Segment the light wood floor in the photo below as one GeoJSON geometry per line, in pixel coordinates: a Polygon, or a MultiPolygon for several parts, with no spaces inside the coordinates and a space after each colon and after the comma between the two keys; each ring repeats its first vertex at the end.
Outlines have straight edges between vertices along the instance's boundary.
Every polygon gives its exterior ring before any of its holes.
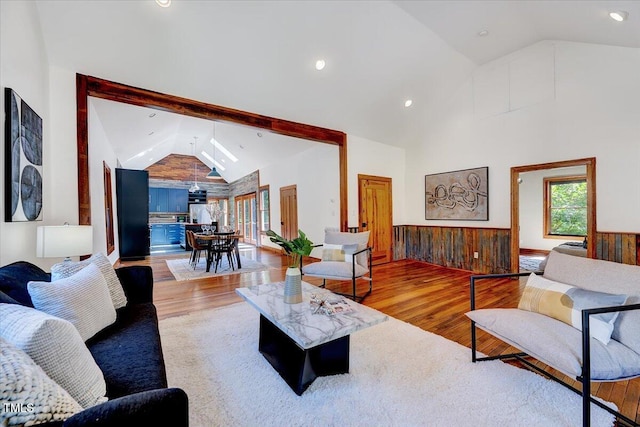
{"type": "MultiPolygon", "coordinates": [[[[469,347],[471,342],[469,320],[463,314],[469,310],[469,272],[455,270],[416,261],[400,261],[374,267],[374,291],[365,299],[364,304],[399,319],[469,347]]],[[[286,258],[272,251],[256,249],[244,254],[270,267],[268,271],[229,275],[199,280],[177,282],[167,267],[166,258],[187,257],[187,253],[178,255],[154,256],[142,261],[124,262],[120,265],[142,264],[151,266],[154,273],[154,301],[161,319],[215,307],[219,307],[242,301],[235,293],[235,288],[283,280],[286,268],[286,258]]],[[[615,403],[627,417],[640,421],[640,378],[631,381],[611,383],[593,383],[593,393],[604,399],[615,403]]],[[[515,280],[501,280],[490,286],[483,286],[477,297],[478,307],[516,306],[519,298],[521,285],[515,280]]],[[[487,354],[498,354],[514,350],[498,340],[480,331],[478,350],[487,354]]],[[[327,287],[332,290],[349,291],[348,284],[341,289],[341,283],[330,283],[327,287]]],[[[320,279],[304,278],[311,284],[320,284],[320,279]]],[[[573,387],[580,388],[580,384],[573,380],[573,387]]]]}

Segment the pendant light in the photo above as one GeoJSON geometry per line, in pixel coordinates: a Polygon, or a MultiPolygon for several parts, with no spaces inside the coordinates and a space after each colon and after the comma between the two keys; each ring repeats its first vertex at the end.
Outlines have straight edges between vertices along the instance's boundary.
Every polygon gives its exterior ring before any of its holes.
{"type": "Polygon", "coordinates": [[[211,141],[213,145],[213,165],[211,170],[207,176],[206,177],[206,178],[211,179],[216,179],[221,177],[220,173],[216,170],[215,163],[215,146],[216,142],[215,137],[215,123],[214,121],[213,132],[213,136],[211,140],[211,141]]]}
{"type": "MultiPolygon", "coordinates": [[[[193,193],[199,191],[200,189],[197,182],[197,162],[194,162],[194,181],[193,185],[189,188],[188,192],[193,193]]],[[[194,157],[195,159],[195,152],[197,140],[197,136],[194,136],[194,143],[192,143],[193,147],[193,151],[194,157]]]]}

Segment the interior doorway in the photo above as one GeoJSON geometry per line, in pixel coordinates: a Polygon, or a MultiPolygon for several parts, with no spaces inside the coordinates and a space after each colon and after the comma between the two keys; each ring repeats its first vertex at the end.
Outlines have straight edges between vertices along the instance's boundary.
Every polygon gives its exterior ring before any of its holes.
{"type": "Polygon", "coordinates": [[[563,168],[578,166],[586,166],[587,194],[587,257],[591,258],[595,258],[596,246],[595,248],[596,224],[596,158],[585,158],[581,159],[530,165],[520,166],[511,168],[511,259],[510,266],[512,272],[519,272],[520,236],[520,202],[519,179],[521,173],[550,169],[563,168]]]}
{"type": "Polygon", "coordinates": [[[376,265],[390,262],[392,259],[392,184],[391,178],[358,174],[359,202],[359,215],[360,231],[370,230],[370,238],[369,243],[372,248],[372,263],[376,265]]]}
{"type": "Polygon", "coordinates": [[[297,197],[297,186],[295,185],[280,187],[281,235],[282,237],[289,240],[295,239],[298,235],[297,197]]]}

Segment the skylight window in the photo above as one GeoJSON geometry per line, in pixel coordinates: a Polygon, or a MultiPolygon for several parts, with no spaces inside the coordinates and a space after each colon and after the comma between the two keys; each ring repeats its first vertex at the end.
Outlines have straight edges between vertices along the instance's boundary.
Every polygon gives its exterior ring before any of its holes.
{"type": "Polygon", "coordinates": [[[228,150],[221,144],[216,140],[212,138],[212,144],[214,144],[215,148],[221,152],[234,163],[238,161],[238,158],[236,157],[228,150]]]}
{"type": "Polygon", "coordinates": [[[215,165],[216,168],[222,171],[224,171],[226,168],[216,160],[213,159],[212,156],[204,151],[202,151],[201,154],[211,162],[215,165]]]}

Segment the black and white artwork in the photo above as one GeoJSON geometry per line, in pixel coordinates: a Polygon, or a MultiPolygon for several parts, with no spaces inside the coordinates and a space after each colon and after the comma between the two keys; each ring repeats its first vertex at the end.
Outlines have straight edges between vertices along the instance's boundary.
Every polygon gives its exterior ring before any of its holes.
{"type": "Polygon", "coordinates": [[[430,220],[488,220],[488,167],[477,168],[429,175],[425,175],[425,219],[430,220]]]}
{"type": "Polygon", "coordinates": [[[42,168],[43,164],[43,128],[42,119],[11,88],[5,88],[5,110],[6,114],[5,133],[5,221],[10,222],[42,220],[43,178],[42,168]]]}

